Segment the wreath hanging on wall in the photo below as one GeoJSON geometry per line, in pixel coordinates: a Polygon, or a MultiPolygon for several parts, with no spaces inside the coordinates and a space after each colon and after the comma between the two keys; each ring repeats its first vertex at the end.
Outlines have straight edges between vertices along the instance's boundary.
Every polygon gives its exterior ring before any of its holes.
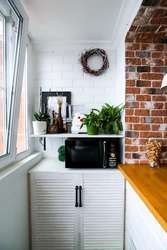
{"type": "Polygon", "coordinates": [[[104,73],[109,66],[108,58],[106,53],[103,49],[95,48],[96,49],[85,50],[85,52],[81,53],[80,62],[83,67],[83,71],[88,74],[96,76],[98,76],[104,73]],[[93,56],[95,55],[98,55],[102,57],[103,63],[102,67],[100,69],[96,70],[91,69],[88,64],[88,59],[93,56]]]}

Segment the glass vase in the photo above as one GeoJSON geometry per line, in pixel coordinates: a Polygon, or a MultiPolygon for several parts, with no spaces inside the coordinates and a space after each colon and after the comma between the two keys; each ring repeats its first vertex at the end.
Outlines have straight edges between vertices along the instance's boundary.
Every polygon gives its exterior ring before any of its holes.
{"type": "Polygon", "coordinates": [[[149,160],[148,163],[149,166],[155,168],[159,168],[160,166],[160,159],[162,147],[162,143],[157,141],[148,141],[146,144],[147,155],[149,160]]]}
{"type": "Polygon", "coordinates": [[[57,126],[58,124],[58,133],[63,133],[63,120],[61,112],[61,106],[59,106],[58,111],[57,126]]]}

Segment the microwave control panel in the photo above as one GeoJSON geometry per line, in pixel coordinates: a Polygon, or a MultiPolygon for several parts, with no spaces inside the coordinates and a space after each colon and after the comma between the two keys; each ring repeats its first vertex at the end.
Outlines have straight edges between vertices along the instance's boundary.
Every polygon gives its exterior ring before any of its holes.
{"type": "Polygon", "coordinates": [[[109,162],[109,167],[116,167],[116,154],[115,143],[110,143],[109,154],[109,160],[108,158],[109,162]]]}

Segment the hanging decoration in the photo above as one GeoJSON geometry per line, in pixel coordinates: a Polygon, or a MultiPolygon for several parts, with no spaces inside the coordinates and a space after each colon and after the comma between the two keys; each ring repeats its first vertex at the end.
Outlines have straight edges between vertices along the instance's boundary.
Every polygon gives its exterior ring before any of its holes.
{"type": "Polygon", "coordinates": [[[83,67],[83,71],[88,74],[96,76],[98,76],[104,73],[109,66],[108,58],[106,53],[103,49],[95,48],[96,49],[85,50],[85,52],[81,53],[80,62],[83,67]],[[93,56],[95,56],[96,55],[101,56],[103,61],[103,64],[101,68],[97,70],[94,70],[89,67],[88,63],[88,59],[93,56]]]}

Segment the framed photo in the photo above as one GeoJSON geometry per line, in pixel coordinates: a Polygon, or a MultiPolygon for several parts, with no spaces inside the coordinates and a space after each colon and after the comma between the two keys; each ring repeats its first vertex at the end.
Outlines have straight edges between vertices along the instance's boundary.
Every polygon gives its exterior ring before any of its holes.
{"type": "Polygon", "coordinates": [[[46,92],[42,92],[42,113],[44,113],[46,112],[46,108],[48,108],[48,114],[51,115],[52,111],[55,110],[55,112],[58,112],[58,108],[57,99],[58,96],[61,96],[63,100],[62,107],[62,117],[64,118],[68,118],[69,116],[69,112],[67,104],[71,104],[71,92],[53,92],[50,91],[46,92]]]}

